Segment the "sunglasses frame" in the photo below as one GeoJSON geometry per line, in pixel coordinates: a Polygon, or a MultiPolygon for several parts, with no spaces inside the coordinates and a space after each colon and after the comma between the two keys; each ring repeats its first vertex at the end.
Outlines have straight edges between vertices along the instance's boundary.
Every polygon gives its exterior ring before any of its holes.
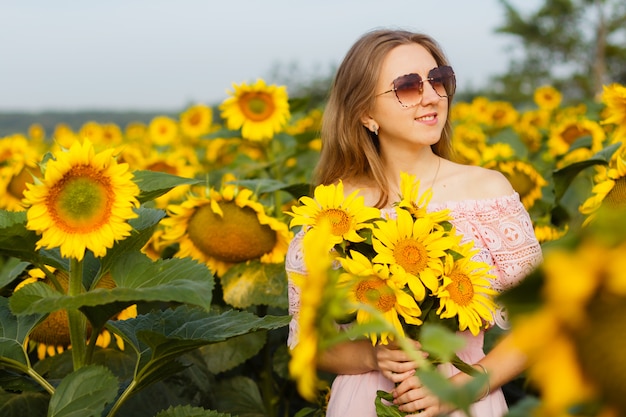
{"type": "MultiPolygon", "coordinates": [[[[397,100],[401,106],[407,108],[416,106],[421,103],[423,97],[424,87],[424,83],[427,82],[429,83],[437,95],[442,98],[449,97],[454,95],[455,91],[451,94],[447,94],[447,90],[445,95],[440,95],[432,84],[432,82],[439,78],[444,78],[442,77],[430,77],[430,76],[434,70],[445,68],[450,69],[451,73],[445,76],[454,80],[454,91],[456,88],[456,80],[454,71],[451,66],[445,65],[442,66],[435,67],[428,71],[428,78],[424,79],[418,74],[416,73],[405,74],[394,79],[392,83],[394,87],[384,92],[377,94],[375,97],[392,92],[394,92],[397,100]],[[420,88],[419,86],[420,99],[414,104],[409,105],[405,105],[400,99],[398,95],[398,90],[403,90],[396,87],[396,82],[403,78],[411,75],[415,75],[419,78],[420,88]]],[[[445,90],[445,84],[444,87],[445,90]]]]}

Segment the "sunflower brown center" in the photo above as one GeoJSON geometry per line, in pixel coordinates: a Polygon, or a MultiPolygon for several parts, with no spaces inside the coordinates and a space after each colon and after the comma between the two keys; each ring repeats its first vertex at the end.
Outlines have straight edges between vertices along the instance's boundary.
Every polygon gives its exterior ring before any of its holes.
{"type": "Polygon", "coordinates": [[[277,241],[277,234],[270,226],[260,224],[257,214],[252,208],[238,206],[233,202],[219,203],[223,213],[222,217],[212,211],[209,204],[199,207],[189,220],[188,233],[190,239],[196,247],[205,255],[227,263],[237,263],[258,258],[274,249],[277,241]]]}
{"type": "Polygon", "coordinates": [[[613,187],[607,194],[604,201],[609,207],[616,208],[626,208],[626,177],[621,177],[616,180],[613,187]]]}
{"type": "Polygon", "coordinates": [[[583,128],[577,125],[570,125],[565,129],[561,135],[562,138],[566,143],[571,144],[579,138],[592,134],[589,130],[583,128]]]}
{"type": "Polygon", "coordinates": [[[200,113],[199,112],[195,112],[191,114],[191,115],[188,119],[188,123],[192,126],[196,126],[200,125],[202,121],[202,117],[200,113]]]}
{"type": "Polygon", "coordinates": [[[406,272],[414,275],[422,271],[427,267],[428,255],[426,248],[422,243],[414,239],[407,238],[397,242],[393,250],[393,254],[394,258],[399,265],[403,267],[406,272]]]}
{"type": "Polygon", "coordinates": [[[260,92],[250,92],[243,94],[239,101],[240,108],[245,117],[248,119],[256,122],[260,122],[268,119],[275,112],[275,106],[271,96],[266,93],[260,92]]]}
{"type": "Polygon", "coordinates": [[[360,281],[356,288],[356,299],[361,303],[375,307],[378,311],[385,312],[390,310],[396,305],[396,298],[391,288],[385,284],[383,280],[372,276],[370,279],[360,281]]]}
{"type": "Polygon", "coordinates": [[[446,288],[450,294],[450,298],[458,305],[465,306],[469,305],[473,299],[474,293],[473,285],[471,279],[464,273],[457,271],[453,271],[449,276],[452,281],[446,288]]]}
{"type": "Polygon", "coordinates": [[[49,212],[58,227],[69,233],[87,233],[98,229],[109,220],[112,211],[113,197],[113,190],[109,179],[90,166],[75,166],[65,176],[52,187],[48,195],[47,204],[49,212]]]}
{"type": "Polygon", "coordinates": [[[331,225],[332,233],[337,236],[341,236],[349,232],[351,223],[351,218],[345,210],[335,208],[332,208],[321,211],[318,215],[316,219],[316,223],[319,223],[323,219],[329,220],[331,225]]]}

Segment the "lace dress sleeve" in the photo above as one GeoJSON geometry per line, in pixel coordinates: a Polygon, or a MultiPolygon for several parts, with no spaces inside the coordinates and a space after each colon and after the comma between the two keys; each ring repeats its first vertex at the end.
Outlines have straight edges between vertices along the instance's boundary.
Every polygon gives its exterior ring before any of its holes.
{"type": "Polygon", "coordinates": [[[294,348],[298,341],[298,317],[300,305],[300,289],[302,282],[306,275],[302,246],[304,234],[301,230],[300,232],[296,233],[289,246],[285,260],[285,264],[288,280],[288,298],[289,304],[288,311],[292,318],[289,325],[289,333],[287,343],[289,348],[294,348]]]}

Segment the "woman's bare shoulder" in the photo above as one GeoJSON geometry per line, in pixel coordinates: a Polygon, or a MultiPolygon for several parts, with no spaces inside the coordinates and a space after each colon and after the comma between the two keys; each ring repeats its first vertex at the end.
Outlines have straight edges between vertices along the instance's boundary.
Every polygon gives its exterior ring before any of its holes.
{"type": "Polygon", "coordinates": [[[447,161],[445,174],[441,179],[439,186],[441,190],[447,194],[446,200],[464,200],[493,198],[510,195],[515,191],[509,181],[503,174],[498,171],[477,166],[465,165],[447,161]]]}
{"type": "Polygon", "coordinates": [[[375,206],[377,202],[379,197],[377,189],[371,185],[364,182],[354,181],[344,181],[343,184],[344,192],[344,196],[348,196],[354,192],[358,192],[358,195],[363,197],[365,205],[370,206],[375,206]]]}

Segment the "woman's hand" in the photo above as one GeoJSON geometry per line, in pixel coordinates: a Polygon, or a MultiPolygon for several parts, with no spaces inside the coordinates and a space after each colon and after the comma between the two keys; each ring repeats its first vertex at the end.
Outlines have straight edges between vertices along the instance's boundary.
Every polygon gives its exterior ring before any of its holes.
{"type": "MultiPolygon", "coordinates": [[[[375,348],[375,354],[378,370],[388,379],[395,383],[401,382],[414,375],[418,364],[405,352],[395,343],[391,343],[386,345],[377,345],[375,348]]],[[[420,352],[421,346],[419,342],[413,341],[414,346],[417,352],[425,357],[428,355],[424,352],[420,352]]]]}
{"type": "Polygon", "coordinates": [[[394,397],[394,404],[398,406],[400,411],[408,413],[415,413],[420,417],[432,417],[445,415],[453,410],[454,408],[443,403],[423,385],[417,376],[410,376],[397,385],[392,394],[394,397]]]}

